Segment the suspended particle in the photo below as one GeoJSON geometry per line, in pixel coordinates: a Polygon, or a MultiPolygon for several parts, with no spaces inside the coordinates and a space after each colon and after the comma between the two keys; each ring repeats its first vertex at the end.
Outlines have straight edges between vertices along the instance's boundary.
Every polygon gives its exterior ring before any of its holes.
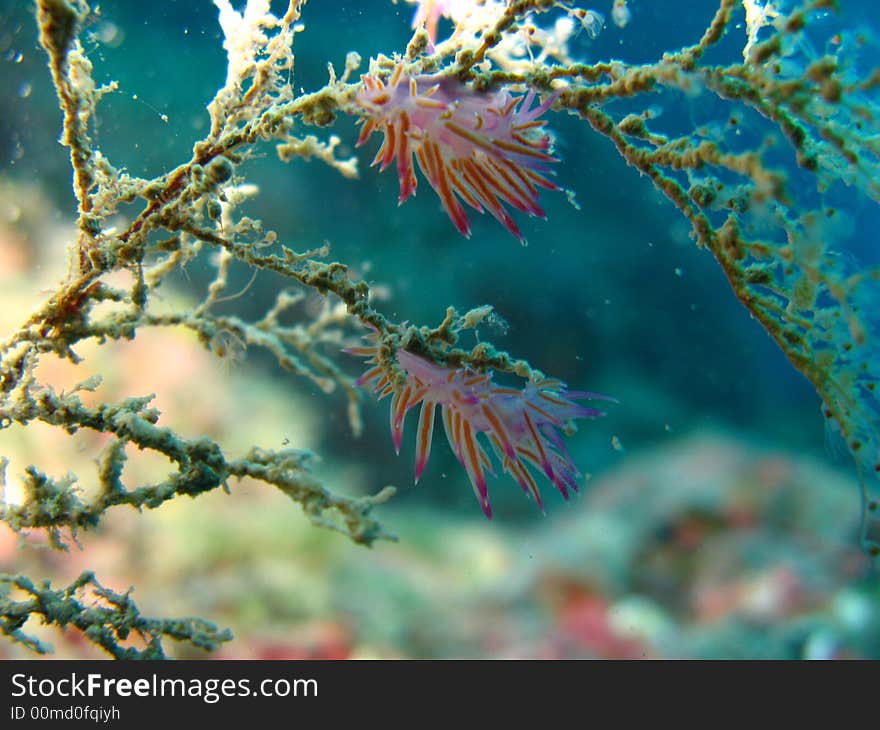
{"type": "Polygon", "coordinates": [[[619,28],[623,28],[631,21],[631,12],[627,4],[627,0],[614,0],[611,14],[612,20],[619,28]]]}
{"type": "Polygon", "coordinates": [[[605,20],[603,15],[595,11],[591,10],[575,9],[572,14],[575,19],[579,22],[583,30],[587,33],[591,40],[595,40],[604,28],[605,24],[605,20]]]}

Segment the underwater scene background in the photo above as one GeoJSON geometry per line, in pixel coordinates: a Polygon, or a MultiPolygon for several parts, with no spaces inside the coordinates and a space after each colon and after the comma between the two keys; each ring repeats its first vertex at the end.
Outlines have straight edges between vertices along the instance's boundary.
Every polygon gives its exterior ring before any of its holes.
{"type": "MultiPolygon", "coordinates": [[[[49,549],[38,530],[21,535],[0,524],[0,571],[67,583],[84,570],[95,570],[104,585],[133,594],[145,616],[203,616],[235,633],[213,656],[267,658],[432,657],[661,658],[880,658],[880,589],[871,557],[863,550],[859,476],[845,443],[827,426],[817,394],[733,294],[724,273],[707,251],[696,246],[682,215],[602,137],[566,113],[548,113],[559,186],[574,194],[541,192],[546,219],[515,214],[525,246],[488,215],[471,215],[469,240],[458,234],[425,180],[417,196],[398,207],[398,175],[369,167],[379,140],[357,147],[357,119],[342,115],[333,124],[339,158],[358,156],[359,177],[351,180],[317,161],[282,164],[269,143],[237,170],[261,191],[241,207],[298,250],[330,244],[330,259],[343,262],[371,284],[378,305],[393,321],[438,324],[450,305],[462,311],[490,303],[496,314],[462,339],[482,337],[579,390],[613,395],[601,419],[582,422],[566,444],[582,473],[581,492],[567,503],[547,484],[541,513],[509,478],[489,478],[494,517],[486,521],[456,457],[439,436],[418,486],[413,486],[414,422],[397,457],[389,434],[387,402],[362,398],[363,433],[351,433],[343,392],[326,393],[230,335],[204,345],[186,329],[141,329],[133,340],[78,346],[83,364],[41,363],[47,378],[70,385],[99,370],[110,398],[153,393],[163,421],[189,436],[208,434],[233,451],[291,445],[320,455],[312,470],[336,492],[361,496],[392,483],[398,493],[375,514],[400,539],[366,548],[311,524],[284,495],[246,480],[192,499],[177,498],[152,511],[116,510],[65,553],[49,549]]],[[[88,22],[82,39],[99,83],[115,79],[120,87],[101,101],[94,135],[105,155],[133,176],[152,178],[185,161],[211,122],[204,109],[227,75],[217,8],[209,0],[143,3],[109,0],[88,22]]],[[[12,332],[64,274],[75,215],[68,150],[57,144],[61,119],[30,3],[0,0],[0,323],[12,332]]],[[[366,59],[407,47],[414,6],[382,0],[312,1],[303,8],[303,31],[296,36],[294,86],[308,91],[327,84],[329,61],[340,73],[352,49],[366,59]]],[[[637,64],[698,41],[718,6],[717,0],[629,0],[626,22],[614,23],[612,0],[588,4],[605,18],[600,32],[579,31],[570,41],[570,55],[588,63],[617,58],[637,64]]],[[[94,459],[90,434],[12,425],[0,431],[0,453],[8,458],[5,498],[13,499],[15,477],[36,460],[48,474],[87,473],[94,459]]],[[[833,223],[837,252],[858,270],[877,266],[878,208],[858,186],[828,191],[838,212],[833,223]]],[[[286,282],[232,263],[228,297],[217,309],[250,320],[265,314],[286,282]]],[[[729,109],[658,90],[650,117],[694,129],[729,125],[729,109]]],[[[173,276],[159,296],[195,306],[216,272],[206,255],[173,276]]],[[[878,16],[872,0],[843,0],[830,26],[857,30],[876,43],[878,16]]],[[[104,656],[73,629],[61,633],[32,619],[26,628],[65,657],[104,656]]],[[[126,474],[146,484],[163,464],[131,452],[126,474]]],[[[745,112],[737,122],[745,139],[761,140],[771,127],[745,112]]],[[[300,317],[318,317],[324,297],[306,290],[300,317]]],[[[0,658],[31,656],[22,645],[2,640],[0,658]]],[[[336,362],[353,377],[363,372],[362,361],[342,354],[336,362]]],[[[743,21],[726,51],[734,59],[746,41],[743,21]]],[[[176,656],[203,657],[183,645],[176,656]]]]}

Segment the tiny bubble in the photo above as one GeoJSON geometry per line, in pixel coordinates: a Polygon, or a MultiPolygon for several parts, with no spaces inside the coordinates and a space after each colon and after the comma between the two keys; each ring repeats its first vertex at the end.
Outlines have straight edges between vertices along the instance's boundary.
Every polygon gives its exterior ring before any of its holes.
{"type": "Polygon", "coordinates": [[[22,62],[23,58],[23,53],[19,52],[15,54],[13,58],[13,62],[17,64],[22,62]]]}
{"type": "Polygon", "coordinates": [[[684,271],[681,267],[676,267],[674,270],[675,275],[679,277],[683,277],[684,271]]]}
{"type": "Polygon", "coordinates": [[[19,88],[18,93],[21,98],[27,98],[31,95],[32,89],[32,85],[28,82],[23,82],[19,88]]]}

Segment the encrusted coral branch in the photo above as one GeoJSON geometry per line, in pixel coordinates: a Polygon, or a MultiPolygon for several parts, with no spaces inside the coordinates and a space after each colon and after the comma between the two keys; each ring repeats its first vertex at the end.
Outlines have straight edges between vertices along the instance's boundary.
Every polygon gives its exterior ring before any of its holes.
{"type": "Polygon", "coordinates": [[[175,497],[185,495],[193,497],[221,486],[227,488],[230,477],[250,477],[273,485],[302,505],[306,514],[314,523],[343,532],[357,542],[368,546],[378,539],[396,539],[370,515],[373,506],[386,500],[394,492],[387,489],[372,497],[356,499],[333,495],[309,472],[309,453],[295,450],[273,451],[255,449],[243,458],[228,460],[218,444],[206,436],[187,440],[170,429],[158,426],[159,412],[148,407],[152,397],[130,398],[120,403],[87,407],[76,393],[58,394],[45,386],[37,390],[30,390],[4,407],[0,416],[4,421],[25,424],[36,421],[63,428],[71,433],[84,428],[115,437],[100,457],[98,473],[100,492],[93,501],[85,501],[78,495],[74,478],[55,480],[29,466],[24,483],[26,498],[19,504],[2,504],[0,518],[15,530],[39,528],[48,530],[55,546],[63,546],[62,530],[69,530],[74,537],[78,529],[96,527],[105,511],[118,504],[138,508],[155,508],[175,497]],[[127,489],[121,479],[126,445],[157,452],[167,457],[177,469],[159,484],[127,489]]]}
{"type": "MultiPolygon", "coordinates": [[[[627,163],[649,178],[690,222],[695,240],[715,257],[727,276],[734,293],[821,396],[824,416],[839,430],[860,467],[868,520],[877,512],[875,473],[880,475],[880,399],[878,395],[880,336],[874,312],[880,269],[851,265],[834,250],[835,210],[821,202],[825,190],[842,181],[880,203],[880,148],[877,143],[877,126],[880,121],[880,70],[869,54],[877,52],[865,33],[846,30],[817,39],[826,52],[811,52],[811,27],[821,16],[837,9],[834,0],[759,4],[750,0],[722,0],[698,42],[648,63],[607,62],[554,64],[499,58],[502,41],[530,23],[530,15],[553,4],[525,2],[495,3],[497,21],[485,30],[477,50],[462,50],[447,70],[480,91],[516,85],[558,94],[553,107],[567,110],[585,120],[595,132],[609,139],[627,163]],[[729,105],[728,124],[670,133],[652,110],[660,93],[683,105],[705,95],[729,105]],[[705,60],[741,19],[747,26],[742,62],[718,63],[705,60]],[[738,140],[743,125],[752,135],[762,122],[767,126],[758,142],[738,140]],[[791,181],[793,168],[813,179],[791,181]],[[789,154],[790,168],[778,167],[781,154],[789,154]],[[747,126],[741,123],[748,111],[758,118],[747,126]]],[[[413,66],[443,63],[443,52],[414,59],[413,66]]],[[[865,523],[865,537],[873,553],[880,547],[870,535],[878,530],[865,523]]]]}
{"type": "Polygon", "coordinates": [[[120,594],[101,585],[92,572],[85,572],[65,588],[54,589],[48,581],[37,584],[26,576],[0,574],[0,632],[34,652],[44,654],[51,652],[51,647],[24,631],[25,623],[32,617],[39,617],[43,624],[56,626],[61,629],[74,628],[114,658],[128,660],[136,659],[147,660],[167,658],[163,640],[169,639],[208,651],[216,650],[221,644],[232,639],[231,631],[218,629],[213,623],[199,618],[161,619],[143,617],[131,597],[131,590],[120,594]],[[23,594],[23,600],[13,600],[13,590],[23,594]]]}
{"type": "MultiPolygon", "coordinates": [[[[313,524],[337,530],[364,546],[395,537],[372,516],[373,508],[394,494],[389,487],[370,497],[351,498],[334,495],[312,474],[310,454],[293,448],[277,451],[255,447],[242,457],[232,458],[209,436],[190,438],[162,425],[149,395],[86,406],[80,392],[96,390],[101,378],[94,377],[67,393],[36,377],[38,362],[49,353],[77,363],[82,342],[130,339],[143,327],[184,327],[197,333],[202,344],[216,352],[233,346],[266,348],[284,368],[319,385],[327,393],[339,387],[347,394],[349,419],[356,434],[361,428],[355,383],[326,352],[350,344],[352,321],[369,326],[390,352],[404,347],[452,366],[511,372],[530,379],[542,377],[526,363],[481,342],[468,351],[455,347],[460,331],[473,328],[492,311],[484,307],[461,316],[452,308],[436,329],[389,322],[373,305],[368,286],[342,264],[324,261],[326,246],[300,254],[278,244],[274,233],[235,211],[238,205],[256,192],[237,173],[253,144],[276,139],[281,160],[318,158],[347,176],[356,174],[355,161],[336,158],[338,139],[295,134],[295,120],[324,127],[352,100],[360,85],[348,82],[360,59],[349,53],[342,76],[312,94],[295,95],[288,79],[293,66],[292,46],[303,1],[292,0],[283,16],[275,17],[264,0],[250,0],[241,15],[219,0],[230,66],[226,83],[209,106],[210,134],[195,146],[192,159],[153,181],[135,178],[114,168],[95,146],[88,129],[101,96],[114,86],[97,90],[76,36],[91,11],[85,1],[38,0],[42,42],[48,54],[66,126],[62,140],[70,149],[80,213],[80,236],[72,247],[68,276],[51,296],[0,345],[0,427],[44,423],[72,433],[83,428],[112,437],[97,460],[97,490],[81,489],[77,475],[54,476],[31,464],[21,475],[24,497],[18,504],[4,499],[0,518],[15,530],[44,530],[55,547],[66,548],[80,530],[96,527],[107,510],[118,505],[153,509],[180,495],[196,496],[246,477],[273,485],[299,504],[313,524]],[[298,286],[339,299],[303,324],[284,324],[303,294],[285,290],[262,318],[252,321],[216,312],[216,305],[227,298],[229,268],[235,262],[285,277],[298,286]],[[154,294],[171,273],[201,255],[205,247],[217,250],[216,275],[201,304],[170,311],[154,307],[154,294]],[[173,467],[165,478],[153,484],[128,485],[124,472],[126,451],[134,447],[166,456],[173,467]],[[122,205],[142,200],[143,208],[119,231],[109,224],[122,205]],[[105,275],[122,269],[130,272],[130,285],[109,284],[105,275]]],[[[96,630],[86,635],[119,657],[131,654],[114,650],[106,634],[96,630]]],[[[65,592],[67,602],[91,577],[65,592]]],[[[31,603],[21,603],[14,610],[32,614],[31,603]]],[[[31,584],[21,577],[16,584],[25,591],[31,584]]]]}

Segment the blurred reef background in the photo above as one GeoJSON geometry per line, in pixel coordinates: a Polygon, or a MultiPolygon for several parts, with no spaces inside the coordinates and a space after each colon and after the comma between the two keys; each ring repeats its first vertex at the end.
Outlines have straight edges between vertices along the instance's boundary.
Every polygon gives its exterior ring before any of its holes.
{"type": "MultiPolygon", "coordinates": [[[[20,549],[22,538],[0,524],[0,570],[67,582],[87,568],[118,591],[136,585],[135,598],[145,615],[201,615],[232,629],[236,637],[215,656],[259,658],[434,657],[519,657],[880,658],[880,583],[859,542],[860,502],[852,458],[825,426],[818,397],[736,299],[715,260],[694,245],[683,218],[602,139],[563,114],[549,115],[560,157],[558,182],[576,194],[579,211],[561,195],[544,196],[548,220],[517,218],[530,245],[521,246],[488,216],[475,217],[470,241],[458,235],[428,189],[398,209],[396,176],[368,168],[376,143],[355,151],[358,128],[346,117],[334,124],[343,157],[358,154],[361,176],[351,181],[318,163],[280,164],[270,144],[243,174],[262,191],[243,209],[303,248],[330,242],[332,258],[349,264],[384,294],[383,310],[398,321],[439,322],[448,304],[463,310],[490,302],[503,319],[479,333],[575,388],[611,394],[619,400],[602,420],[582,425],[568,446],[590,480],[569,505],[547,488],[545,517],[506,479],[489,483],[496,517],[486,522],[450,450],[438,441],[420,485],[412,487],[413,435],[408,433],[399,458],[391,446],[386,405],[364,399],[364,434],[355,439],[347,423],[343,394],[327,396],[256,352],[207,352],[189,332],[144,330],[132,341],[81,349],[119,397],[154,389],[162,416],[186,434],[210,433],[229,447],[290,444],[322,454],[315,471],[337,490],[358,495],[390,483],[399,493],[378,515],[401,539],[366,550],[331,532],[314,529],[285,496],[249,485],[169,503],[155,511],[114,510],[98,532],[83,533],[69,553],[20,549]]],[[[86,37],[97,80],[120,82],[99,108],[98,142],[109,157],[140,177],[153,177],[186,159],[209,121],[204,107],[224,81],[226,66],[216,8],[209,0],[106,1],[86,37]]],[[[74,214],[68,152],[57,143],[60,117],[30,3],[0,0],[0,327],[9,332],[63,274],[74,214]]],[[[326,84],[328,61],[341,68],[350,49],[366,58],[406,46],[413,7],[387,0],[311,1],[304,11],[305,32],[297,36],[295,86],[310,90],[326,84]]],[[[572,54],[588,61],[617,57],[644,62],[699,38],[718,3],[711,1],[630,0],[631,18],[623,28],[610,21],[612,0],[594,0],[608,21],[596,38],[578,35],[572,54]]],[[[0,430],[0,452],[10,458],[9,475],[37,458],[51,473],[88,472],[88,433],[71,438],[36,427],[0,430]]],[[[838,205],[855,259],[874,259],[880,215],[855,191],[838,205]]],[[[275,284],[233,264],[230,311],[257,317],[275,301],[275,284]]],[[[64,657],[101,655],[76,635],[28,626],[64,657]]],[[[214,274],[193,265],[162,296],[193,299],[214,274]]],[[[844,22],[878,32],[874,0],[841,2],[844,22]]],[[[713,123],[713,108],[662,109],[657,114],[689,115],[695,126],[713,123]]],[[[3,641],[0,658],[29,656],[23,648],[3,641]]],[[[56,381],[76,383],[75,369],[59,363],[56,381]]],[[[131,468],[149,476],[153,464],[133,458],[131,468]]],[[[354,359],[343,366],[356,375],[362,366],[354,359]]]]}

